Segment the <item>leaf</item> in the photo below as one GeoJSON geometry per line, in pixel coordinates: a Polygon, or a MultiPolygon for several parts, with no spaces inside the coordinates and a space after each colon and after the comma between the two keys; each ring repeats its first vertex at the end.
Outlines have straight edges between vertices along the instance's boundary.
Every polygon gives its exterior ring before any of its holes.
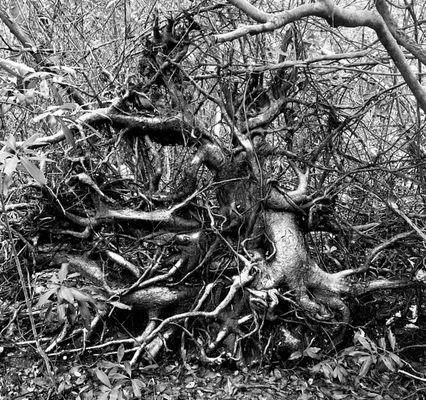
{"type": "Polygon", "coordinates": [[[25,100],[26,104],[32,104],[34,103],[35,95],[35,90],[33,89],[29,89],[25,91],[25,100]]]}
{"type": "Polygon", "coordinates": [[[336,371],[338,379],[341,383],[344,383],[346,381],[346,377],[348,374],[347,370],[342,366],[340,365],[339,364],[336,368],[337,371],[336,371]]]}
{"type": "Polygon", "coordinates": [[[124,361],[122,366],[128,375],[130,378],[132,374],[132,368],[129,362],[128,361],[124,361]]]}
{"type": "Polygon", "coordinates": [[[122,363],[121,362],[124,356],[125,352],[124,346],[125,345],[121,344],[118,349],[117,352],[117,359],[118,363],[122,363]]]}
{"type": "Polygon", "coordinates": [[[315,364],[314,366],[310,368],[310,371],[314,373],[320,372],[322,369],[323,365],[324,364],[320,362],[320,363],[315,364]]]}
{"type": "Polygon", "coordinates": [[[5,159],[4,163],[4,167],[3,171],[4,173],[7,177],[11,177],[12,175],[16,170],[17,165],[19,161],[19,159],[16,155],[12,155],[14,156],[5,159]]]}
{"type": "MultiPolygon", "coordinates": [[[[190,381],[192,382],[187,383],[185,387],[185,388],[190,389],[191,389],[195,388],[196,384],[196,382],[194,381],[190,381]]],[[[228,393],[231,394],[232,394],[232,383],[228,377],[227,385],[228,393]]]]}
{"type": "Polygon", "coordinates": [[[12,179],[11,177],[6,175],[2,176],[0,174],[0,184],[2,189],[2,193],[4,197],[7,197],[9,190],[10,187],[12,183],[12,179]]]}
{"type": "Polygon", "coordinates": [[[13,154],[8,151],[4,148],[1,150],[0,151],[0,164],[4,164],[5,160],[8,158],[13,156],[13,154]]]}
{"type": "Polygon", "coordinates": [[[381,355],[380,358],[381,360],[389,371],[393,372],[396,370],[394,362],[391,358],[385,355],[381,355]]]}
{"type": "Polygon", "coordinates": [[[340,391],[334,391],[333,394],[333,400],[339,400],[343,399],[348,398],[349,394],[345,394],[340,391]]]}
{"type": "Polygon", "coordinates": [[[112,301],[108,303],[112,305],[112,306],[117,308],[119,309],[128,310],[132,310],[132,307],[123,303],[116,301],[112,301]]]}
{"type": "Polygon", "coordinates": [[[364,356],[368,356],[369,354],[368,352],[362,351],[351,351],[347,353],[348,356],[353,357],[364,356]]]}
{"type": "Polygon", "coordinates": [[[109,388],[113,387],[112,386],[110,381],[108,377],[105,373],[105,372],[97,368],[94,370],[97,377],[103,384],[109,388]]]}
{"type": "Polygon", "coordinates": [[[45,118],[51,115],[51,113],[49,112],[45,112],[43,113],[38,115],[34,117],[33,117],[32,121],[35,123],[39,122],[45,118]]]}
{"type": "Polygon", "coordinates": [[[27,85],[25,93],[29,93],[33,96],[35,92],[35,89],[37,85],[37,82],[34,80],[29,80],[27,85]],[[31,92],[30,90],[31,88],[31,92]]]}
{"type": "Polygon", "coordinates": [[[74,288],[70,288],[70,289],[72,292],[75,300],[77,301],[91,304],[95,304],[95,301],[92,296],[86,293],[85,293],[78,289],[74,288]]]}
{"type": "Polygon", "coordinates": [[[367,350],[371,353],[372,351],[373,353],[373,349],[369,340],[362,336],[358,336],[357,339],[360,344],[367,350]]]}
{"type": "Polygon", "coordinates": [[[308,348],[304,350],[303,354],[311,358],[315,359],[319,359],[321,358],[320,355],[317,354],[321,349],[317,347],[308,347],[308,348]]]}
{"type": "Polygon", "coordinates": [[[63,263],[62,262],[61,267],[57,275],[60,282],[64,282],[67,277],[68,273],[69,263],[63,263]]]}
{"type": "Polygon", "coordinates": [[[396,364],[400,367],[404,366],[403,365],[403,363],[399,356],[393,353],[389,353],[389,355],[396,364]]]}
{"type": "Polygon", "coordinates": [[[105,360],[100,363],[100,364],[103,368],[108,369],[116,368],[118,364],[105,360]]]}
{"type": "Polygon", "coordinates": [[[79,108],[79,105],[77,103],[65,102],[67,103],[63,103],[60,107],[60,109],[65,110],[74,111],[79,108]]]}
{"type": "Polygon", "coordinates": [[[32,177],[38,183],[42,186],[46,185],[47,181],[42,171],[36,166],[32,163],[24,156],[20,156],[20,160],[22,164],[27,171],[32,177]]]}
{"type": "Polygon", "coordinates": [[[368,372],[372,364],[372,360],[373,361],[371,356],[367,357],[366,357],[359,371],[358,376],[361,377],[365,377],[368,372]]]}
{"type": "Polygon", "coordinates": [[[48,99],[50,94],[49,85],[47,80],[45,79],[43,79],[40,83],[40,94],[46,99],[48,99]]]}
{"type": "Polygon", "coordinates": [[[12,150],[15,150],[16,152],[16,137],[14,135],[10,135],[7,140],[5,144],[6,146],[12,150]]]}
{"type": "MultiPolygon", "coordinates": [[[[52,93],[54,97],[56,104],[60,105],[64,103],[62,98],[59,92],[55,86],[53,85],[52,84],[51,89],[52,93]]],[[[52,80],[55,82],[56,82],[59,80],[57,79],[52,80]]]]}
{"type": "Polygon", "coordinates": [[[132,379],[131,381],[133,393],[135,397],[139,398],[142,396],[141,389],[145,387],[145,384],[139,379],[132,379]]]}
{"type": "Polygon", "coordinates": [[[60,122],[62,126],[62,131],[68,143],[74,148],[75,146],[75,140],[73,134],[71,130],[65,122],[61,119],[59,119],[60,122]]]}
{"type": "Polygon", "coordinates": [[[23,104],[26,102],[26,98],[25,95],[19,92],[17,92],[16,95],[16,97],[18,104],[23,104]]]}
{"type": "Polygon", "coordinates": [[[22,149],[26,149],[32,145],[40,135],[41,134],[37,133],[31,136],[24,141],[21,146],[22,149]]]}
{"type": "Polygon", "coordinates": [[[70,324],[74,324],[77,318],[77,310],[75,306],[74,308],[74,305],[70,303],[66,303],[65,305],[66,305],[67,314],[66,315],[70,324]]]}
{"type": "Polygon", "coordinates": [[[122,383],[128,380],[129,379],[128,376],[125,375],[117,372],[111,372],[109,375],[110,382],[111,381],[115,383],[122,383]]]}
{"type": "Polygon", "coordinates": [[[26,75],[23,80],[24,82],[32,80],[34,78],[38,78],[43,79],[42,82],[46,80],[44,79],[53,75],[52,74],[48,72],[42,71],[36,71],[38,72],[33,72],[26,75]]]}
{"type": "Polygon", "coordinates": [[[332,366],[328,364],[324,364],[322,367],[322,371],[325,377],[328,379],[333,375],[333,370],[332,366]]]}
{"type": "Polygon", "coordinates": [[[83,323],[84,327],[88,330],[92,329],[91,328],[91,314],[88,307],[86,302],[83,302],[79,301],[78,304],[80,313],[83,323]]]}
{"type": "Polygon", "coordinates": [[[72,68],[67,66],[52,66],[48,67],[52,70],[55,70],[59,72],[63,72],[71,75],[75,77],[76,76],[76,72],[75,69],[72,68]]]}
{"type": "Polygon", "coordinates": [[[116,3],[117,3],[118,0],[112,0],[106,5],[106,9],[110,8],[110,7],[116,3]]]}
{"type": "Polygon", "coordinates": [[[65,381],[61,381],[58,387],[58,393],[60,394],[64,392],[65,388],[65,381]]]}
{"type": "Polygon", "coordinates": [[[113,388],[110,393],[109,400],[118,400],[121,393],[121,390],[119,386],[113,388]]]}
{"type": "Polygon", "coordinates": [[[59,304],[57,307],[57,311],[59,320],[61,321],[65,321],[66,317],[67,304],[59,304]]]}
{"type": "Polygon", "coordinates": [[[71,289],[64,286],[61,286],[58,292],[58,299],[62,299],[71,304],[73,304],[75,300],[73,294],[72,290],[69,290],[71,289]]]}
{"type": "Polygon", "coordinates": [[[302,353],[300,351],[296,351],[292,353],[288,359],[289,360],[296,360],[301,358],[302,357],[302,353]]]}
{"type": "Polygon", "coordinates": [[[388,339],[392,350],[394,351],[396,346],[396,339],[394,334],[393,332],[389,327],[387,334],[388,339]]]}
{"type": "Polygon", "coordinates": [[[105,392],[100,395],[99,400],[109,400],[109,398],[110,390],[109,390],[105,392]]]}
{"type": "Polygon", "coordinates": [[[36,307],[40,307],[47,303],[52,295],[55,293],[56,293],[56,288],[54,288],[49,290],[40,296],[39,300],[37,303],[36,307]]]}

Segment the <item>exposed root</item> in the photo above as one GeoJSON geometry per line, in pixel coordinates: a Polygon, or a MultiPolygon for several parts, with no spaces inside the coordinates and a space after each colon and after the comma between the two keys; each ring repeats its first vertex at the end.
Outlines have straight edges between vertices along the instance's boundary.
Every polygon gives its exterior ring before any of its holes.
{"type": "MultiPolygon", "coordinates": [[[[308,197],[309,169],[299,168],[293,160],[288,162],[298,181],[293,190],[284,190],[279,181],[282,172],[269,176],[262,157],[284,155],[300,162],[300,156],[283,148],[259,152],[246,128],[265,127],[278,116],[284,103],[265,92],[273,103],[265,112],[243,121],[223,104],[190,77],[184,83],[180,76],[187,73],[173,62],[186,54],[188,44],[177,41],[170,48],[159,43],[147,52],[147,67],[157,66],[134,91],[130,90],[121,98],[113,99],[108,107],[87,111],[53,136],[35,139],[29,147],[33,149],[57,143],[69,136],[77,138],[66,156],[59,160],[65,177],[51,177],[40,192],[46,204],[38,219],[42,228],[30,237],[41,243],[30,250],[39,256],[44,266],[66,265],[72,273],[68,283],[65,274],[53,274],[47,294],[68,303],[73,313],[73,324],[64,323],[61,333],[47,346],[50,353],[65,339],[78,322],[83,322],[83,346],[75,351],[98,350],[123,344],[131,355],[132,366],[144,357],[156,357],[176,332],[181,332],[181,347],[190,342],[194,344],[203,362],[243,361],[245,347],[255,348],[262,356],[273,349],[273,338],[264,331],[281,322],[281,346],[292,351],[298,350],[304,342],[283,323],[285,312],[299,325],[315,320],[342,332],[350,321],[349,309],[343,299],[381,289],[395,289],[412,285],[412,281],[379,279],[365,283],[358,282],[355,275],[366,272],[379,253],[404,238],[411,236],[412,232],[398,234],[372,249],[362,266],[335,273],[324,272],[311,258],[305,236],[310,217],[309,208],[315,201],[308,197]],[[103,340],[106,329],[98,336],[99,325],[118,309],[140,313],[144,319],[129,338],[90,346],[90,340],[103,340]],[[189,82],[219,109],[220,122],[215,137],[186,105],[181,88],[189,82]],[[91,292],[96,301],[72,297],[81,288],[91,292]],[[161,103],[172,99],[182,107],[169,106],[166,111],[161,103]],[[158,47],[168,51],[164,54],[156,53],[158,47]],[[154,89],[159,91],[161,99],[155,99],[154,89]],[[55,246],[48,244],[62,239],[67,238],[55,246]],[[90,137],[85,134],[86,129],[94,134],[90,137]],[[67,284],[75,291],[66,292],[67,284]],[[48,251],[41,255],[43,245],[48,251]]],[[[392,203],[388,206],[423,238],[420,228],[392,203]]],[[[12,211],[30,204],[19,198],[13,207],[7,204],[5,210],[12,211]]]]}

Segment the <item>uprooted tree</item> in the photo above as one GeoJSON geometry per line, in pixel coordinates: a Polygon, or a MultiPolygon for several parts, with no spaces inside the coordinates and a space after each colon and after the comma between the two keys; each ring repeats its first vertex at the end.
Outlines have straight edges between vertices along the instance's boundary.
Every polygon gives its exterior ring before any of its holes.
{"type": "MultiPolygon", "coordinates": [[[[102,58],[93,42],[77,59],[65,54],[59,61],[50,41],[61,38],[55,27],[69,10],[38,9],[38,20],[25,27],[4,8],[0,8],[0,17],[9,32],[0,65],[11,89],[2,92],[2,126],[7,135],[1,155],[3,235],[10,240],[5,252],[25,282],[30,271],[33,286],[45,288],[34,298],[49,321],[58,319],[46,352],[71,351],[69,339],[83,326],[78,350],[110,348],[124,342],[134,364],[143,353],[155,357],[170,338],[179,338],[183,352],[191,349],[206,362],[267,354],[271,337],[279,335],[276,345],[290,354],[323,334],[323,344],[335,345],[344,338],[355,299],[382,290],[392,290],[394,301],[389,317],[421,300],[417,288],[424,251],[425,152],[421,144],[426,94],[403,50],[424,64],[424,51],[406,32],[398,28],[385,1],[377,0],[375,7],[353,10],[322,0],[278,11],[272,5],[256,8],[244,0],[225,3],[197,4],[170,15],[153,8],[142,31],[125,25],[123,52],[104,42],[111,54],[102,58]],[[114,338],[108,319],[135,314],[128,338],[114,338]],[[26,33],[41,31],[51,40],[26,33]],[[97,60],[93,72],[87,59],[97,60]]],[[[129,15],[115,3],[114,18],[129,15]]]]}

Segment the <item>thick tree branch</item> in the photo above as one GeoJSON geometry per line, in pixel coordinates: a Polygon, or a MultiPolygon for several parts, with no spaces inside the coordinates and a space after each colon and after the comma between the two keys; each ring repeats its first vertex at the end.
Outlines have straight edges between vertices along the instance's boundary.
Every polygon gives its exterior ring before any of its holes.
{"type": "Polygon", "coordinates": [[[412,54],[426,66],[426,51],[421,45],[417,43],[413,40],[405,33],[403,29],[399,28],[397,24],[393,18],[387,5],[385,0],[376,0],[376,8],[382,17],[391,33],[396,40],[398,44],[404,47],[408,51],[412,54]]]}
{"type": "Polygon", "coordinates": [[[187,220],[178,216],[174,215],[174,213],[187,204],[197,194],[194,194],[182,202],[167,210],[156,210],[148,212],[129,209],[109,209],[105,207],[100,208],[93,217],[81,217],[65,211],[64,215],[67,219],[80,226],[93,228],[105,222],[113,220],[120,221],[135,221],[156,222],[166,224],[183,229],[193,229],[199,227],[199,223],[194,220],[187,220]]]}
{"type": "MultiPolygon", "coordinates": [[[[251,25],[243,25],[230,32],[215,35],[214,37],[217,42],[221,43],[234,40],[247,35],[253,35],[266,32],[271,32],[299,19],[309,16],[314,16],[325,17],[325,10],[323,6],[318,4],[306,4],[290,10],[275,14],[265,13],[258,9],[256,13],[265,17],[259,18],[253,18],[257,21],[262,23],[251,25]]],[[[248,1],[242,0],[228,2],[232,3],[242,11],[245,12],[248,8],[255,9],[248,1]]],[[[253,11],[247,14],[251,17],[255,15],[253,11]]]]}
{"type": "Polygon", "coordinates": [[[267,199],[266,204],[269,209],[276,210],[288,210],[296,211],[300,208],[300,204],[307,199],[307,191],[309,179],[309,168],[304,172],[299,169],[293,162],[290,162],[291,165],[298,177],[298,187],[291,191],[285,191],[277,187],[273,187],[270,192],[267,199]]]}
{"type": "Polygon", "coordinates": [[[42,63],[43,59],[38,51],[37,47],[33,42],[31,38],[25,33],[23,29],[10,18],[5,9],[4,6],[0,6],[0,20],[7,26],[10,31],[22,45],[26,51],[28,51],[32,53],[37,63],[42,63]]]}
{"type": "MultiPolygon", "coordinates": [[[[185,117],[181,114],[177,114],[170,116],[143,116],[123,114],[120,110],[120,106],[123,99],[117,97],[109,107],[101,108],[84,113],[73,122],[66,127],[76,134],[79,128],[83,128],[86,126],[92,126],[97,123],[105,122],[118,129],[127,129],[129,134],[142,137],[149,136],[151,140],[163,145],[189,145],[197,143],[203,137],[208,139],[208,135],[192,124],[186,121],[185,117]]],[[[31,144],[30,148],[36,148],[45,146],[63,141],[66,137],[64,131],[64,127],[55,134],[50,136],[38,138],[31,144]]],[[[23,145],[18,141],[17,146],[23,145]]]]}
{"type": "Polygon", "coordinates": [[[270,101],[266,110],[260,113],[254,117],[249,119],[248,124],[248,130],[251,131],[261,127],[266,126],[272,122],[276,118],[280,115],[284,107],[287,103],[292,101],[292,99],[283,96],[277,99],[272,99],[272,96],[270,94],[271,101],[270,101]]]}

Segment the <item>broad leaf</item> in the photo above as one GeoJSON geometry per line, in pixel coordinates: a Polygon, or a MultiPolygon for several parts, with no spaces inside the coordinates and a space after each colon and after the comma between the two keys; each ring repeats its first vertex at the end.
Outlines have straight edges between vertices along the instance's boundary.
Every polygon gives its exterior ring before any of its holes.
{"type": "Polygon", "coordinates": [[[386,355],[381,355],[380,358],[381,360],[385,365],[388,370],[393,372],[396,370],[394,360],[393,362],[392,358],[386,355]]]}
{"type": "Polygon", "coordinates": [[[121,344],[118,349],[117,352],[117,359],[118,363],[122,363],[121,362],[124,356],[125,352],[124,346],[125,345],[121,344]]]}
{"type": "Polygon", "coordinates": [[[127,310],[131,310],[132,308],[132,307],[123,303],[116,301],[112,301],[108,303],[112,305],[112,306],[117,308],[120,309],[127,310]]]}
{"type": "Polygon", "coordinates": [[[125,370],[129,377],[131,376],[132,372],[132,368],[129,362],[128,361],[124,361],[123,366],[125,370]]]}
{"type": "Polygon", "coordinates": [[[128,380],[129,378],[129,377],[121,373],[117,372],[111,372],[109,375],[109,380],[115,383],[122,383],[128,380]]]}
{"type": "Polygon", "coordinates": [[[14,156],[5,159],[4,163],[4,167],[3,171],[4,173],[7,177],[11,177],[12,175],[16,170],[17,165],[19,161],[19,159],[16,155],[12,155],[14,156]]]}
{"type": "Polygon", "coordinates": [[[14,135],[10,135],[7,140],[5,144],[8,147],[12,150],[16,150],[16,139],[14,135]]]}
{"type": "Polygon", "coordinates": [[[58,299],[63,299],[68,302],[68,303],[73,304],[75,300],[73,294],[72,290],[69,288],[63,286],[59,288],[58,295],[58,299]]]}
{"type": "Polygon", "coordinates": [[[57,311],[59,320],[61,321],[65,321],[66,317],[66,313],[67,305],[65,304],[59,304],[57,307],[57,311]]]}
{"type": "Polygon", "coordinates": [[[389,327],[387,334],[390,345],[392,350],[394,351],[396,346],[396,339],[394,334],[392,330],[389,327]]]}
{"type": "Polygon", "coordinates": [[[24,156],[20,156],[20,160],[22,164],[26,170],[32,177],[35,180],[42,186],[46,185],[47,181],[42,171],[36,166],[28,160],[29,159],[24,156]]]}
{"type": "Polygon", "coordinates": [[[32,145],[40,135],[41,134],[37,133],[31,136],[23,142],[21,148],[26,149],[32,145]]]}
{"type": "Polygon", "coordinates": [[[52,295],[56,293],[56,288],[52,288],[54,289],[50,289],[46,292],[40,296],[39,301],[38,301],[36,306],[39,307],[40,307],[47,303],[52,295]]]}
{"type": "Polygon", "coordinates": [[[80,302],[90,303],[91,304],[95,304],[93,297],[88,294],[85,293],[80,290],[74,288],[70,288],[72,292],[75,299],[76,300],[80,302]]]}
{"type": "Polygon", "coordinates": [[[402,367],[404,363],[402,361],[399,356],[393,353],[389,353],[389,355],[396,364],[400,367],[402,367]]]}
{"type": "Polygon", "coordinates": [[[305,349],[303,353],[307,356],[314,359],[320,359],[320,356],[317,354],[321,349],[317,347],[307,347],[309,348],[305,349]]]}
{"type": "Polygon", "coordinates": [[[373,361],[371,356],[367,357],[366,357],[360,369],[358,374],[360,377],[364,377],[369,371],[373,361]]]}
{"type": "Polygon", "coordinates": [[[106,386],[110,388],[112,386],[110,381],[108,377],[105,373],[105,372],[99,369],[95,369],[95,373],[98,379],[106,386]]]}
{"type": "Polygon", "coordinates": [[[78,301],[78,305],[81,317],[85,328],[89,331],[90,331],[91,327],[91,321],[92,319],[91,314],[86,302],[84,302],[78,301]]]}
{"type": "Polygon", "coordinates": [[[60,282],[64,282],[67,277],[69,267],[69,263],[63,263],[62,262],[61,267],[57,275],[60,282]]]}
{"type": "Polygon", "coordinates": [[[288,359],[289,360],[293,360],[300,359],[302,357],[302,353],[300,351],[296,351],[292,353],[288,359]]]}
{"type": "Polygon", "coordinates": [[[140,379],[132,379],[131,381],[134,397],[135,395],[138,399],[139,398],[142,396],[141,389],[146,386],[145,385],[140,379]]]}

